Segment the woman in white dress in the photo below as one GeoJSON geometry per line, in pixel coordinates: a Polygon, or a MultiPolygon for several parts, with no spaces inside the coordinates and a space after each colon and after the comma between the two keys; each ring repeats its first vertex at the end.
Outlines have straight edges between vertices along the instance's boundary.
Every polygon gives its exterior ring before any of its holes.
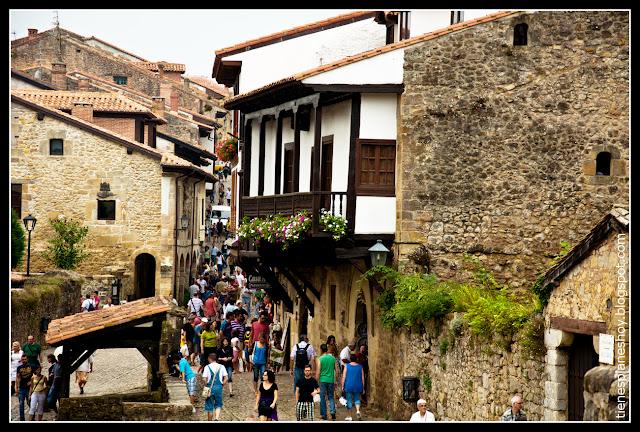
{"type": "Polygon", "coordinates": [[[12,347],[10,351],[10,371],[11,391],[11,395],[15,395],[15,390],[16,372],[17,368],[21,363],[21,359],[23,352],[18,341],[14,341],[12,344],[12,347]]]}

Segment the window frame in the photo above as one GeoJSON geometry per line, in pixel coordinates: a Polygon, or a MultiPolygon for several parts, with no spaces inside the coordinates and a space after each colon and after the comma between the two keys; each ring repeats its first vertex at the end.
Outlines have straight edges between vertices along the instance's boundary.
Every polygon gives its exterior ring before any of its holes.
{"type": "Polygon", "coordinates": [[[117,219],[116,216],[116,211],[117,207],[116,200],[106,200],[98,199],[97,202],[97,211],[96,216],[97,220],[110,221],[114,221],[117,219]],[[100,215],[100,203],[106,203],[108,202],[112,202],[113,204],[113,218],[101,218],[100,215]]]}
{"type": "Polygon", "coordinates": [[[124,86],[128,85],[128,76],[124,75],[113,75],[113,80],[115,84],[124,86]],[[124,79],[124,83],[119,82],[118,78],[119,79],[124,79]]]}
{"type": "Polygon", "coordinates": [[[613,159],[611,152],[607,151],[600,151],[596,156],[596,176],[601,177],[607,177],[611,176],[612,159],[613,159]],[[599,170],[599,168],[607,168],[605,169],[599,170]],[[606,162],[606,166],[604,165],[606,162]],[[601,172],[601,174],[597,173],[601,172]]]}
{"type": "MultiPolygon", "coordinates": [[[[356,194],[362,196],[387,196],[391,197],[395,196],[396,166],[396,140],[382,139],[356,139],[356,177],[355,182],[356,194]],[[362,145],[375,145],[379,147],[384,147],[393,146],[394,150],[393,165],[393,184],[389,185],[361,185],[362,175],[362,145]]],[[[380,178],[379,165],[380,158],[379,152],[377,152],[376,163],[376,178],[380,178]]]]}
{"type": "Polygon", "coordinates": [[[52,156],[64,156],[64,139],[58,138],[51,138],[53,139],[49,139],[49,155],[52,156]],[[61,153],[52,153],[52,146],[54,142],[58,142],[59,141],[61,146],[60,149],[61,149],[61,153]]]}

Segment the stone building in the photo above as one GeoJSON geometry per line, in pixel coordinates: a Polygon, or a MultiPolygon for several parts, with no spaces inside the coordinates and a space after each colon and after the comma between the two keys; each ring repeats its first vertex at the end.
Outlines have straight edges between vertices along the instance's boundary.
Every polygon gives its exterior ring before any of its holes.
{"type": "Polygon", "coordinates": [[[463,252],[477,255],[489,271],[515,289],[530,289],[549,257],[557,254],[561,240],[576,241],[616,203],[628,201],[629,134],[629,15],[625,12],[502,12],[407,39],[290,76],[226,100],[225,108],[241,110],[245,120],[239,214],[253,217],[270,213],[288,213],[305,202],[314,210],[327,190],[337,196],[346,189],[346,214],[350,225],[350,245],[323,246],[318,236],[316,247],[284,260],[240,244],[238,257],[271,284],[272,294],[280,302],[276,316],[288,327],[288,341],[295,343],[299,334],[306,333],[316,347],[332,333],[343,347],[353,336],[369,345],[370,401],[402,420],[408,406],[402,401],[402,376],[430,373],[435,391],[429,395],[443,420],[495,420],[508,407],[508,398],[517,391],[531,402],[532,419],[561,418],[548,413],[558,403],[545,401],[549,378],[543,359],[521,355],[517,343],[514,354],[481,352],[482,347],[463,348],[455,355],[453,370],[440,367],[441,355],[426,356],[426,363],[413,360],[430,351],[435,338],[427,334],[422,341],[404,330],[394,334],[380,326],[377,288],[361,278],[369,264],[364,243],[379,238],[392,243],[395,264],[408,271],[428,269],[441,279],[464,277],[461,264],[463,252]],[[368,171],[374,171],[374,183],[385,180],[382,148],[369,155],[362,145],[390,145],[394,188],[382,195],[382,187],[363,193],[362,180],[368,171]],[[418,248],[425,248],[432,259],[419,265],[410,262],[409,255],[418,248]],[[312,201],[287,202],[295,195],[319,195],[312,201]],[[332,157],[326,146],[331,135],[332,157]],[[375,208],[374,200],[388,200],[375,208]],[[475,404],[472,412],[464,407],[475,404]]]}
{"type": "Polygon", "coordinates": [[[85,244],[90,256],[76,270],[87,275],[109,274],[122,278],[122,299],[174,294],[178,299],[187,285],[189,274],[194,275],[204,228],[203,199],[193,199],[204,194],[204,181],[216,181],[211,175],[186,160],[167,151],[162,152],[155,148],[155,140],[142,139],[142,134],[135,134],[137,117],[146,116],[151,120],[158,118],[138,105],[141,112],[127,113],[124,107],[137,105],[126,99],[106,93],[80,93],[74,104],[69,92],[16,90],[12,93],[11,120],[12,139],[11,156],[12,205],[21,217],[31,214],[39,220],[37,229],[33,232],[31,246],[31,271],[38,272],[52,268],[41,256],[53,231],[46,220],[63,215],[80,221],[90,229],[85,244]],[[108,120],[117,114],[119,122],[108,120]],[[61,111],[70,108],[70,114],[61,111]]]}
{"type": "Polygon", "coordinates": [[[546,363],[548,379],[545,383],[545,420],[583,420],[583,413],[591,420],[613,420],[628,419],[629,372],[630,368],[629,323],[630,314],[629,305],[629,212],[625,209],[614,209],[598,222],[593,229],[570,250],[567,255],[543,275],[540,285],[550,290],[550,297],[545,312],[545,344],[547,348],[546,363]],[[599,366],[600,373],[616,377],[609,383],[603,405],[595,398],[585,375],[593,368],[599,366]],[[596,413],[601,408],[606,411],[608,403],[612,398],[614,408],[601,418],[596,413]],[[616,411],[622,411],[622,416],[616,415],[616,411]],[[585,402],[587,395],[592,397],[585,402]],[[621,403],[622,409],[616,409],[621,403]]]}

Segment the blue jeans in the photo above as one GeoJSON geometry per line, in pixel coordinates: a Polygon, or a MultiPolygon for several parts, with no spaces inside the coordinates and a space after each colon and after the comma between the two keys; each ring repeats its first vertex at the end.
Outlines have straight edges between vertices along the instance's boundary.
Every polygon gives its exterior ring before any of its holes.
{"type": "Polygon", "coordinates": [[[357,406],[361,406],[360,396],[361,392],[346,392],[347,405],[347,409],[352,409],[354,404],[357,406]]]}
{"type": "Polygon", "coordinates": [[[295,393],[296,385],[298,381],[304,378],[304,368],[299,368],[295,367],[294,370],[294,378],[293,389],[295,395],[295,393]]]}
{"type": "Polygon", "coordinates": [[[59,390],[55,385],[50,388],[47,398],[47,406],[53,410],[57,410],[57,408],[56,404],[59,397],[59,390]]]}
{"type": "Polygon", "coordinates": [[[266,369],[266,364],[253,364],[253,374],[254,382],[263,381],[263,376],[264,372],[266,369]]]}
{"type": "Polygon", "coordinates": [[[19,402],[19,416],[21,421],[25,421],[25,411],[24,413],[25,400],[27,400],[29,396],[29,388],[24,388],[20,387],[19,390],[18,396],[19,402]]]}
{"type": "Polygon", "coordinates": [[[325,418],[327,416],[326,407],[326,400],[328,396],[330,406],[330,413],[335,415],[336,411],[334,393],[334,383],[329,383],[319,382],[320,394],[320,413],[322,418],[325,418]]]}

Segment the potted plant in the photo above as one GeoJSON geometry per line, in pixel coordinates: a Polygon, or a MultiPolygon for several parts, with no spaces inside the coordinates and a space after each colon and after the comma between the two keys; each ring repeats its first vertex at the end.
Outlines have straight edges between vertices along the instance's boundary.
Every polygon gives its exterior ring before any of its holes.
{"type": "Polygon", "coordinates": [[[231,138],[221,143],[216,152],[216,154],[220,160],[227,162],[233,162],[237,158],[238,152],[238,142],[236,138],[231,138]]]}

